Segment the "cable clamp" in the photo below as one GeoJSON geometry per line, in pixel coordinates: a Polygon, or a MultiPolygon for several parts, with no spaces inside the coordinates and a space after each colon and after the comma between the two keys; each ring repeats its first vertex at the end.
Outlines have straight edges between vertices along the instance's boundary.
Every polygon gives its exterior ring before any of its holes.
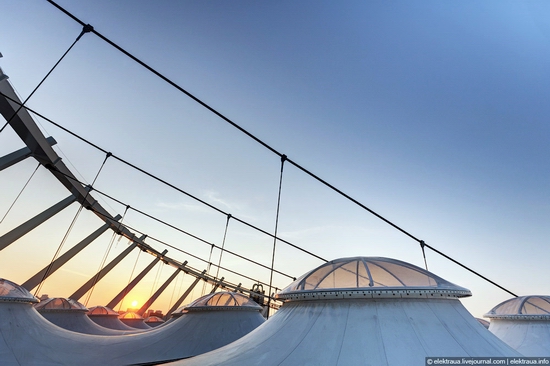
{"type": "Polygon", "coordinates": [[[91,24],[87,24],[85,25],[84,25],[82,30],[81,32],[76,39],[75,43],[79,41],[82,37],[85,34],[91,32],[95,31],[94,30],[93,26],[89,25],[91,24]]]}
{"type": "Polygon", "coordinates": [[[86,33],[93,32],[94,30],[93,26],[89,25],[91,24],[87,24],[83,26],[82,32],[83,34],[86,33]]]}

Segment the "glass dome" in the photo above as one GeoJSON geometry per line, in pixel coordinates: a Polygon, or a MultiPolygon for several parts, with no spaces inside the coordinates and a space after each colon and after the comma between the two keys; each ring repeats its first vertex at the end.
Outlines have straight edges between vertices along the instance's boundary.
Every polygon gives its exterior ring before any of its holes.
{"type": "Polygon", "coordinates": [[[162,323],[166,322],[164,320],[157,316],[150,316],[145,319],[146,324],[147,323],[162,323]]]}
{"type": "Polygon", "coordinates": [[[471,296],[471,292],[467,289],[449,282],[421,268],[405,262],[393,259],[380,257],[352,257],[338,259],[328,262],[305,274],[292,283],[276,295],[277,299],[284,300],[340,298],[344,298],[423,297],[464,297],[471,296]]]}
{"type": "Polygon", "coordinates": [[[40,312],[71,312],[73,311],[86,312],[89,310],[85,306],[77,301],[72,299],[62,298],[50,298],[43,300],[39,303],[34,305],[35,309],[40,312]]]}
{"type": "Polygon", "coordinates": [[[261,306],[248,297],[242,294],[234,292],[226,292],[222,291],[202,296],[183,308],[183,311],[212,310],[262,310],[261,306]]]}
{"type": "Polygon", "coordinates": [[[134,312],[127,312],[119,316],[119,319],[130,320],[136,319],[137,320],[141,320],[144,318],[138,314],[134,312]]]}
{"type": "Polygon", "coordinates": [[[8,280],[0,278],[0,302],[18,302],[33,303],[37,303],[39,300],[35,297],[26,289],[8,280]]]}
{"type": "Polygon", "coordinates": [[[119,316],[119,314],[113,310],[107,307],[103,306],[95,306],[90,308],[89,307],[88,316],[119,316]]]}
{"type": "Polygon", "coordinates": [[[506,319],[545,320],[550,320],[550,296],[530,295],[532,296],[521,296],[507,300],[499,304],[489,311],[484,317],[494,319],[506,319]]]}

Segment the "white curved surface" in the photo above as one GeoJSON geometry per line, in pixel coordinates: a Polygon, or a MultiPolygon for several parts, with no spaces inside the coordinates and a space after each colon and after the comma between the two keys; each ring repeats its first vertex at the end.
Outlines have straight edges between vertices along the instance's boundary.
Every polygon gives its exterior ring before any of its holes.
{"type": "Polygon", "coordinates": [[[525,356],[532,357],[542,356],[550,357],[550,296],[542,295],[529,295],[512,298],[504,301],[497,305],[483,316],[491,319],[489,330],[490,331],[510,346],[525,356]]]}
{"type": "Polygon", "coordinates": [[[94,322],[83,312],[39,312],[44,318],[55,325],[67,330],[85,334],[104,335],[120,335],[127,334],[137,331],[135,330],[116,330],[104,327],[94,322]]]}
{"type": "Polygon", "coordinates": [[[144,331],[129,326],[125,324],[116,316],[108,316],[102,315],[104,316],[87,315],[90,319],[90,320],[98,325],[109,329],[123,331],[144,331]]]}
{"type": "Polygon", "coordinates": [[[532,357],[550,357],[550,320],[525,320],[503,319],[492,319],[490,323],[489,330],[508,345],[525,356],[532,357]]]}
{"type": "Polygon", "coordinates": [[[188,359],[175,362],[169,365],[189,366],[196,365],[333,365],[371,365],[382,366],[423,365],[427,356],[470,356],[474,357],[503,356],[521,356],[481,325],[463,306],[458,299],[379,299],[361,300],[340,300],[295,301],[287,303],[265,323],[244,337],[222,348],[188,359]]]}
{"type": "Polygon", "coordinates": [[[2,366],[50,365],[83,366],[103,366],[165,361],[189,357],[223,346],[239,338],[261,324],[264,320],[258,312],[234,311],[221,311],[197,312],[182,315],[179,319],[165,326],[145,332],[127,335],[102,336],[90,335],[68,331],[52,324],[42,317],[29,303],[13,302],[0,302],[0,358],[2,366]]]}

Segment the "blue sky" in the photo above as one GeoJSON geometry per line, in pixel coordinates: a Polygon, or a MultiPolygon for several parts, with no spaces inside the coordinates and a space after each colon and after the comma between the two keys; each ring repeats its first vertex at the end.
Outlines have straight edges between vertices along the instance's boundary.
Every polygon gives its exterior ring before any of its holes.
{"type": "MultiPolygon", "coordinates": [[[[290,1],[276,2],[58,1],[61,6],[279,151],[416,236],[518,294],[546,294],[548,239],[549,136],[550,94],[550,5],[543,1],[368,2],[290,1]]],[[[270,232],[274,228],[279,158],[113,49],[93,34],[86,34],[28,104],[67,128],[140,167],[213,204],[270,232]]],[[[394,257],[423,266],[419,245],[289,165],[285,166],[279,235],[327,259],[357,255],[394,257]]],[[[24,99],[82,30],[79,25],[45,1],[25,0],[2,5],[6,18],[0,25],[0,65],[24,99]]],[[[109,159],[95,187],[216,243],[222,240],[225,218],[109,159]]],[[[477,317],[510,296],[428,251],[428,268],[440,276],[472,290],[474,297],[463,302],[477,317]]],[[[103,160],[103,155],[46,123],[41,123],[87,182],[92,181],[103,160]]],[[[231,221],[226,242],[229,248],[269,264],[272,241],[231,221]]],[[[210,249],[180,237],[135,215],[127,218],[154,237],[163,238],[206,259],[210,249]]],[[[35,166],[29,162],[3,173],[1,209],[5,211],[35,166]]],[[[319,265],[319,261],[279,245],[276,266],[297,276],[319,265]]],[[[1,276],[22,282],[49,261],[60,241],[56,237],[25,273],[14,272],[14,279],[3,263],[1,276]]],[[[21,202],[43,200],[44,208],[66,194],[43,171],[39,177],[53,193],[47,197],[28,189],[21,202]]],[[[22,146],[8,129],[0,135],[1,155],[22,146]]],[[[268,274],[224,256],[222,263],[268,280],[268,274]]],[[[75,263],[74,287],[98,268],[96,262],[89,270],[75,263]]],[[[44,291],[56,292],[63,273],[47,281],[44,291]]],[[[0,255],[1,261],[28,246],[17,243],[0,255]]],[[[15,212],[0,227],[2,233],[17,221],[15,212]]],[[[59,232],[65,232],[70,213],[59,219],[59,232]]],[[[277,286],[284,287],[289,280],[275,277],[277,286]]],[[[113,212],[123,213],[124,208],[110,202],[113,212]]],[[[158,277],[168,277],[171,271],[165,270],[158,277]]]]}

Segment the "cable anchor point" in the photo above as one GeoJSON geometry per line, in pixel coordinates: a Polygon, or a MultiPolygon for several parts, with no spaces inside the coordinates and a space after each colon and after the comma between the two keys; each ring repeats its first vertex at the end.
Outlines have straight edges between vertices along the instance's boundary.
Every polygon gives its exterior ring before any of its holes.
{"type": "Polygon", "coordinates": [[[84,25],[81,32],[77,38],[75,42],[75,43],[81,39],[84,34],[91,32],[95,31],[94,30],[93,26],[89,25],[91,24],[88,24],[84,25]]]}
{"type": "Polygon", "coordinates": [[[86,33],[93,32],[94,30],[93,26],[89,24],[87,24],[83,26],[82,33],[86,33]]]}

